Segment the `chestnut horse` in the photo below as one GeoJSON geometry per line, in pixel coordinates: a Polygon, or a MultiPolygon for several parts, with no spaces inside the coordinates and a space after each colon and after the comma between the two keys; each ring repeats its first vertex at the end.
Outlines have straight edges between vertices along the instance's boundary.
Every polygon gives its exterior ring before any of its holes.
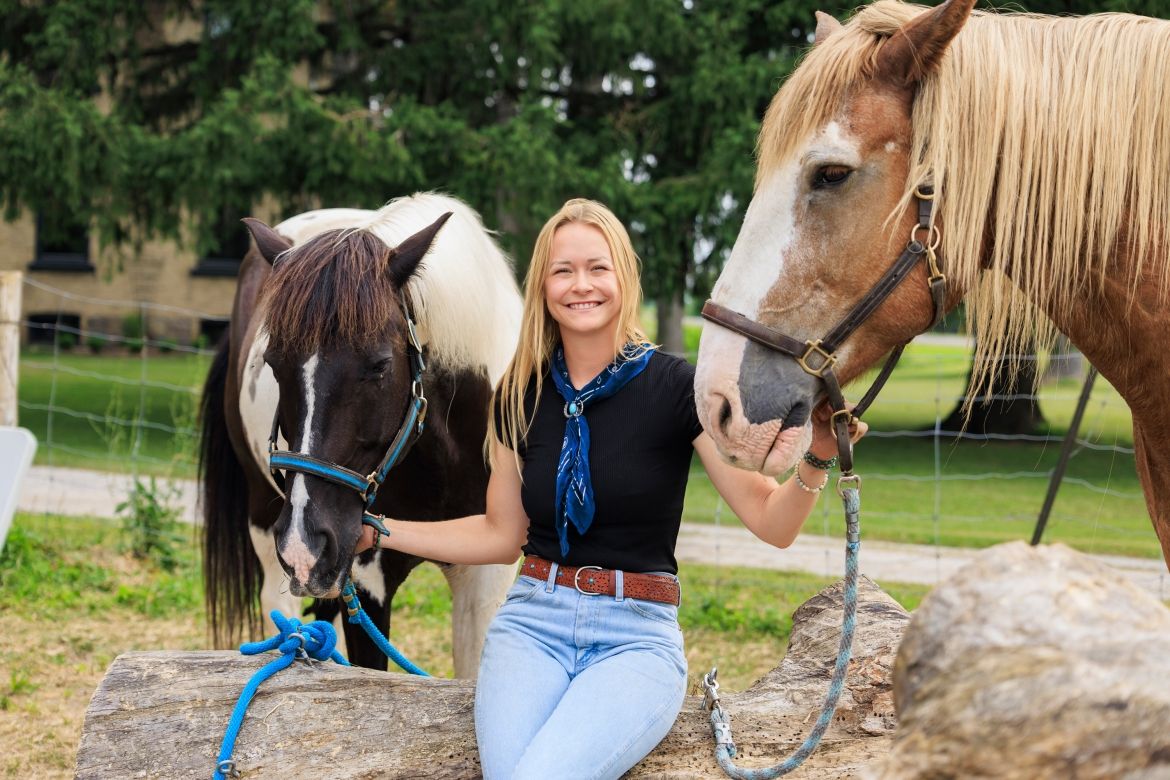
{"type": "Polygon", "coordinates": [[[1164,556],[1170,561],[1170,450],[1162,445],[1170,435],[1170,354],[1161,343],[1170,329],[1170,22],[1119,14],[1068,18],[972,12],[973,0],[950,0],[933,9],[883,0],[862,8],[846,25],[819,13],[815,45],[772,100],[760,131],[755,192],[729,260],[713,290],[711,312],[730,312],[767,329],[762,340],[716,322],[704,323],[695,387],[700,418],[729,462],[775,475],[793,466],[810,441],[809,413],[828,393],[820,378],[764,345],[770,334],[786,334],[790,345],[832,336],[832,350],[811,353],[812,372],[829,362],[836,378],[845,383],[930,326],[934,310],[928,277],[945,275],[937,308],[949,309],[965,298],[977,340],[976,366],[985,386],[989,366],[1035,333],[1064,332],[1120,393],[1132,411],[1138,472],[1164,556]],[[942,273],[919,262],[863,320],[847,316],[905,250],[925,258],[924,246],[937,247],[942,273]]]}
{"type": "MultiPolygon", "coordinates": [[[[338,591],[351,572],[364,608],[384,634],[389,628],[391,598],[420,559],[391,551],[353,553],[366,507],[362,492],[297,466],[323,460],[361,475],[376,473],[402,430],[412,445],[376,491],[372,512],[420,522],[483,512],[488,472],[482,455],[490,392],[512,356],[519,330],[521,303],[511,267],[472,209],[452,198],[427,193],[396,200],[377,212],[337,208],[306,213],[271,228],[248,219],[256,244],[243,261],[229,333],[205,384],[202,459],[205,526],[205,580],[210,623],[220,645],[257,628],[256,605],[299,616],[302,596],[316,597],[316,617],[330,619],[339,613],[338,591]],[[418,437],[410,413],[420,395],[426,398],[424,429],[418,437]],[[282,479],[270,471],[270,448],[292,465],[282,479]]],[[[453,593],[453,643],[456,676],[474,677],[486,628],[514,577],[515,566],[442,566],[453,593]]],[[[352,663],[385,669],[387,661],[359,629],[346,623],[345,640],[352,663]]]]}

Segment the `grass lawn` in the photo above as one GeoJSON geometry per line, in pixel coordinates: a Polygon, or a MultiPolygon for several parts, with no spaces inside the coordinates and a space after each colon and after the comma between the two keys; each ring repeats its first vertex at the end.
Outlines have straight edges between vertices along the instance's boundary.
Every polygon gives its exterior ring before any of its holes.
{"type": "MultiPolygon", "coordinates": [[[[201,586],[193,528],[175,529],[176,566],[170,572],[128,553],[120,524],[108,521],[18,513],[0,560],[0,632],[11,639],[0,658],[0,742],[7,747],[0,761],[0,773],[7,777],[70,778],[88,699],[115,656],[131,649],[206,649],[201,586]]],[[[724,567],[688,566],[682,570],[684,601],[681,617],[693,685],[715,663],[719,664],[722,688],[742,690],[779,663],[785,650],[794,608],[831,582],[814,576],[724,567]]],[[[395,598],[394,641],[410,657],[433,674],[450,677],[449,590],[437,567],[421,566],[395,598]]],[[[887,591],[910,609],[917,605],[927,587],[887,585],[887,591]]]]}
{"type": "MultiPolygon", "coordinates": [[[[867,416],[872,433],[857,449],[857,470],[863,477],[863,534],[868,538],[942,545],[977,546],[1030,537],[1080,389],[1079,381],[1067,380],[1041,387],[1040,403],[1054,438],[1042,442],[962,441],[931,436],[930,428],[950,411],[963,390],[969,359],[965,346],[912,343],[893,377],[867,416]]],[[[187,477],[194,475],[197,400],[211,356],[186,354],[151,355],[149,359],[68,354],[54,362],[51,354],[25,354],[20,376],[21,422],[39,437],[38,463],[110,470],[137,468],[142,472],[187,477]],[[141,386],[142,375],[153,385],[141,386]]],[[[1134,469],[1129,410],[1104,380],[1098,379],[1079,436],[1088,443],[1077,450],[1056,500],[1046,536],[1086,551],[1153,557],[1160,555],[1134,469]]],[[[684,519],[695,522],[715,522],[719,501],[700,466],[696,463],[687,496],[684,519]]],[[[840,510],[828,494],[822,501],[823,512],[810,519],[810,531],[840,534],[840,510]]],[[[687,327],[689,344],[696,345],[698,328],[687,327]]],[[[721,522],[735,522],[725,508],[719,509],[721,522]]]]}

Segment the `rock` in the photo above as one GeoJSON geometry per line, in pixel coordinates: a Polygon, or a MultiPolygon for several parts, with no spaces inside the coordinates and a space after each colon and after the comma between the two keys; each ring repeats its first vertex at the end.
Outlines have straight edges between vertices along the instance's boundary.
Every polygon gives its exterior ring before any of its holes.
{"type": "Polygon", "coordinates": [[[1062,545],[1034,547],[1018,542],[987,549],[948,581],[936,587],[915,612],[897,655],[894,696],[899,723],[890,755],[866,775],[875,778],[991,778],[1041,780],[1052,778],[1151,780],[1170,777],[1170,609],[1105,566],[1062,545]]]}

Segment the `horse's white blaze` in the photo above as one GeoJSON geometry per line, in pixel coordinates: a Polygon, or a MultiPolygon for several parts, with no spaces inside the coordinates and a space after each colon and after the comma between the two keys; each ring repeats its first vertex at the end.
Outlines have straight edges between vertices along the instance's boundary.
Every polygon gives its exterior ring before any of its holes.
{"type": "MultiPolygon", "coordinates": [[[[280,493],[268,467],[268,441],[279,398],[279,386],[271,369],[262,358],[269,342],[268,333],[261,328],[257,333],[249,350],[240,390],[239,407],[245,436],[250,453],[274,491],[280,493]]],[[[280,433],[277,443],[278,448],[286,449],[288,445],[280,433]]]]}
{"type": "MultiPolygon", "coordinates": [[[[281,555],[287,565],[292,568],[299,582],[307,583],[312,569],[317,563],[317,556],[311,552],[306,537],[304,514],[309,498],[303,474],[296,473],[291,480],[288,499],[291,510],[290,523],[281,555]]],[[[301,428],[302,434],[298,451],[305,455],[312,455],[314,413],[316,404],[315,389],[315,378],[319,355],[313,354],[302,367],[304,409],[305,413],[301,428]]]]}
{"type": "Polygon", "coordinates": [[[300,599],[291,594],[288,584],[288,578],[277,559],[274,536],[271,530],[265,532],[249,522],[249,532],[253,546],[261,563],[263,574],[260,596],[261,609],[265,627],[265,636],[272,636],[277,630],[270,616],[272,610],[278,610],[287,617],[300,617],[300,599]]]}
{"type": "MultiPolygon", "coordinates": [[[[730,258],[712,292],[713,300],[752,319],[792,332],[794,323],[776,322],[777,310],[762,311],[767,296],[802,259],[797,249],[805,245],[796,220],[802,196],[804,178],[823,165],[859,166],[861,157],[858,144],[838,122],[830,122],[762,180],[749,206],[730,258]]],[[[778,435],[782,420],[751,423],[744,416],[738,381],[748,340],[723,327],[709,322],[704,324],[699,352],[695,386],[697,410],[702,423],[715,440],[724,456],[734,456],[739,464],[771,473],[790,467],[799,437],[806,441],[810,429],[778,435]],[[725,402],[730,406],[731,419],[721,422],[721,410],[725,402]]]]}

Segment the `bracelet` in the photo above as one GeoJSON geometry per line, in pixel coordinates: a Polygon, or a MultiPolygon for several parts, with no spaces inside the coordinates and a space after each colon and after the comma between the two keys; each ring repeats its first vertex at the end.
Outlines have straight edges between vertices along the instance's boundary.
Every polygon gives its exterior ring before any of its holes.
{"type": "Polygon", "coordinates": [[[826,473],[821,485],[815,488],[808,486],[802,479],[799,474],[799,466],[793,471],[795,480],[799,488],[804,491],[811,494],[818,494],[822,492],[826,486],[829,480],[829,475],[826,473]]]}
{"type": "Polygon", "coordinates": [[[822,459],[812,454],[811,451],[806,451],[802,457],[804,462],[816,469],[824,471],[829,471],[837,465],[839,457],[835,455],[828,459],[822,459]]]}

